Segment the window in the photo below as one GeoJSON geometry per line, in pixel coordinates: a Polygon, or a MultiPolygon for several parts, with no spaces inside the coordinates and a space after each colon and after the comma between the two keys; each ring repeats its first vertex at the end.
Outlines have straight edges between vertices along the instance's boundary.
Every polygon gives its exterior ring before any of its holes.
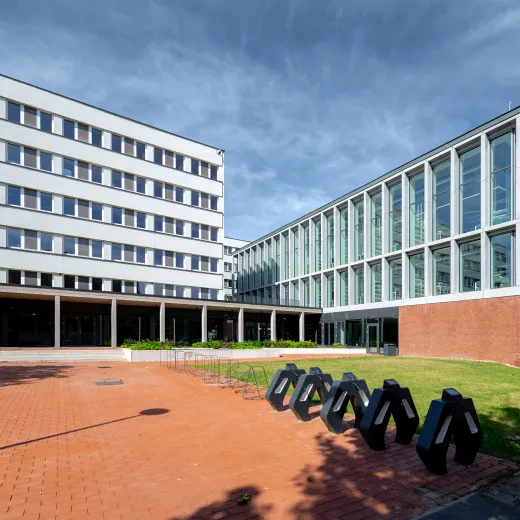
{"type": "Polygon", "coordinates": [[[113,207],[112,210],[112,223],[115,224],[122,224],[122,208],[113,207]]]}
{"type": "Polygon", "coordinates": [[[218,167],[215,165],[210,165],[210,178],[213,180],[217,180],[218,176],[218,167]]]}
{"type": "Polygon", "coordinates": [[[38,249],[38,242],[37,233],[38,232],[34,231],[25,230],[24,233],[24,247],[25,249],[36,250],[38,249]]]}
{"type": "MultiPolygon", "coordinates": [[[[340,224],[340,265],[348,264],[348,205],[340,210],[339,216],[340,224]]],[[[307,274],[306,270],[303,274],[307,274]]],[[[305,231],[308,232],[308,230],[305,231]]]]}
{"type": "Polygon", "coordinates": [[[89,181],[89,164],[81,161],[78,161],[77,167],[78,171],[78,179],[89,181]]]}
{"type": "Polygon", "coordinates": [[[227,272],[232,272],[232,264],[227,262],[224,262],[224,271],[227,272]]]}
{"type": "Polygon", "coordinates": [[[30,190],[32,189],[25,188],[24,193],[24,206],[28,208],[35,209],[37,209],[38,204],[37,193],[35,190],[30,190]]]}
{"type": "Polygon", "coordinates": [[[176,187],[175,190],[175,198],[176,202],[184,203],[184,189],[180,187],[176,187]]]}
{"type": "Polygon", "coordinates": [[[200,297],[200,289],[195,287],[192,287],[191,290],[191,297],[195,299],[199,299],[200,297]]]}
{"type": "Polygon", "coordinates": [[[362,199],[354,203],[354,261],[362,260],[364,257],[364,200],[362,199]]]}
{"type": "Polygon", "coordinates": [[[424,173],[421,173],[411,178],[409,182],[410,210],[409,219],[410,217],[410,234],[409,238],[411,246],[419,245],[424,243],[424,173]]]}
{"type": "Polygon", "coordinates": [[[451,294],[451,286],[450,275],[451,271],[450,246],[439,249],[437,249],[432,252],[433,264],[433,295],[451,294]]]}
{"type": "Polygon", "coordinates": [[[9,163],[20,164],[21,164],[21,150],[20,146],[14,145],[9,143],[7,146],[7,159],[9,163]]]}
{"type": "Polygon", "coordinates": [[[73,275],[65,275],[64,278],[64,287],[70,289],[75,289],[75,276],[73,275]]]}
{"type": "Polygon", "coordinates": [[[179,220],[176,220],[175,223],[175,233],[178,235],[184,235],[184,222],[179,220]]]}
{"type": "Polygon", "coordinates": [[[154,230],[157,232],[163,232],[163,217],[155,215],[154,218],[154,230]]]}
{"type": "Polygon", "coordinates": [[[204,177],[209,178],[209,167],[208,163],[204,162],[201,162],[201,176],[204,177]]]}
{"type": "Polygon", "coordinates": [[[37,151],[34,149],[29,148],[25,147],[24,150],[24,165],[28,167],[35,168],[37,168],[37,151]]]}
{"type": "Polygon", "coordinates": [[[76,248],[75,243],[76,245],[75,239],[72,237],[64,237],[63,241],[63,248],[64,254],[76,255],[76,248]]]}
{"type": "Polygon", "coordinates": [[[199,206],[200,203],[199,198],[200,195],[199,192],[193,191],[191,193],[191,205],[194,206],[199,206]]]}
{"type": "Polygon", "coordinates": [[[122,259],[122,245],[113,243],[111,249],[111,256],[112,260],[117,261],[123,260],[122,259]]]}
{"type": "Polygon", "coordinates": [[[77,202],[77,215],[78,217],[88,219],[89,217],[89,203],[88,201],[79,199],[77,202]]]}
{"type": "Polygon", "coordinates": [[[21,121],[21,107],[19,104],[11,103],[13,102],[8,102],[7,109],[7,117],[8,121],[16,123],[20,123],[21,121]]]}
{"type": "Polygon", "coordinates": [[[377,263],[370,266],[371,282],[371,303],[382,302],[382,267],[381,263],[377,263]]]}
{"type": "Polygon", "coordinates": [[[9,270],[8,275],[8,283],[11,284],[20,285],[21,283],[21,271],[15,270],[9,270]]]}
{"type": "Polygon", "coordinates": [[[63,200],[63,213],[64,215],[75,216],[75,199],[64,197],[63,200]]]}
{"type": "Polygon", "coordinates": [[[21,248],[21,230],[19,229],[8,228],[7,233],[7,246],[11,248],[21,248]]]}
{"type": "Polygon", "coordinates": [[[173,201],[174,197],[174,189],[173,185],[169,184],[165,184],[165,198],[168,200],[173,201]]]}
{"type": "MultiPolygon", "coordinates": [[[[315,227],[314,231],[315,241],[314,247],[315,245],[315,260],[314,271],[321,271],[321,221],[317,220],[313,222],[315,227]]],[[[277,279],[278,281],[278,276],[277,279]]]]}
{"type": "Polygon", "coordinates": [[[163,196],[163,184],[159,182],[154,181],[154,196],[160,198],[164,197],[163,196]]]}
{"type": "Polygon", "coordinates": [[[176,169],[180,170],[184,170],[184,157],[181,155],[176,154],[176,156],[175,161],[176,159],[175,165],[176,169]]]}
{"type": "Polygon", "coordinates": [[[355,304],[364,304],[364,267],[358,267],[353,269],[354,279],[354,290],[355,304]]]}
{"type": "Polygon", "coordinates": [[[91,241],[92,257],[97,258],[102,258],[103,256],[103,245],[102,241],[93,240],[91,241]]]}
{"type": "Polygon", "coordinates": [[[436,240],[449,237],[451,232],[450,219],[450,188],[451,184],[450,180],[451,162],[448,160],[433,166],[433,239],[436,240]]]}
{"type": "Polygon", "coordinates": [[[52,212],[53,210],[53,195],[48,193],[42,192],[40,192],[40,210],[52,212]]]}
{"type": "Polygon", "coordinates": [[[78,255],[81,256],[90,256],[89,240],[87,239],[82,238],[78,238],[78,255]]]}
{"type": "Polygon", "coordinates": [[[191,173],[195,175],[198,175],[199,173],[199,162],[196,160],[192,159],[191,162],[191,173]]]}
{"type": "Polygon", "coordinates": [[[133,140],[125,137],[124,140],[124,153],[128,155],[134,156],[134,152],[135,144],[133,140]]]}
{"type": "Polygon", "coordinates": [[[410,255],[409,258],[410,273],[409,274],[409,297],[412,298],[422,297],[425,295],[424,288],[424,283],[425,279],[424,274],[424,256],[423,252],[418,254],[410,255]]]}
{"type": "Polygon", "coordinates": [[[216,242],[218,239],[218,228],[213,228],[213,226],[210,230],[210,240],[216,242]]]}
{"type": "Polygon", "coordinates": [[[147,228],[146,227],[146,215],[145,213],[137,212],[136,215],[136,227],[143,229],[147,228]]]}
{"type": "Polygon", "coordinates": [[[74,122],[70,120],[64,119],[63,122],[63,136],[70,139],[75,139],[75,126],[74,122]]]}
{"type": "Polygon", "coordinates": [[[512,197],[511,148],[511,132],[491,140],[491,225],[498,224],[511,220],[512,197]]]}
{"type": "Polygon", "coordinates": [[[163,251],[159,250],[154,250],[154,265],[158,266],[162,266],[163,264],[163,251]]]}
{"type": "Polygon", "coordinates": [[[200,238],[200,225],[198,224],[192,223],[191,226],[191,237],[194,238],[200,238]]]}
{"type": "Polygon", "coordinates": [[[490,240],[491,242],[491,289],[509,287],[513,286],[512,271],[513,232],[509,232],[500,235],[492,236],[490,240]]]}
{"type": "Polygon", "coordinates": [[[161,165],[163,164],[163,150],[158,148],[154,148],[154,163],[161,165]]]}
{"type": "Polygon", "coordinates": [[[122,173],[118,171],[112,171],[112,187],[121,188],[122,188],[122,173]]]}
{"type": "Polygon", "coordinates": [[[191,258],[191,270],[197,270],[197,272],[200,268],[200,257],[195,255],[192,255],[191,258]]]}
{"type": "Polygon", "coordinates": [[[136,191],[139,193],[145,194],[146,190],[146,182],[144,178],[140,177],[136,177],[136,191]]]}
{"type": "Polygon", "coordinates": [[[81,123],[77,123],[78,131],[78,140],[82,141],[86,143],[89,143],[90,139],[90,135],[89,126],[81,123]]]}
{"type": "Polygon", "coordinates": [[[33,108],[25,106],[24,109],[24,124],[32,127],[37,128],[37,110],[33,108]]]}
{"type": "Polygon", "coordinates": [[[133,210],[124,209],[124,225],[130,227],[135,227],[135,215],[133,210]]]}
{"type": "Polygon", "coordinates": [[[217,211],[218,207],[218,197],[214,196],[210,196],[210,208],[213,210],[217,211]]]}
{"type": "MultiPolygon", "coordinates": [[[[348,270],[339,272],[339,305],[342,306],[348,305],[349,298],[348,297],[348,270]]],[[[305,292],[304,295],[305,297],[305,292]]]]}
{"type": "Polygon", "coordinates": [[[135,181],[134,176],[130,174],[124,173],[123,175],[124,189],[130,191],[135,191],[135,181]]]}
{"type": "Polygon", "coordinates": [[[174,156],[173,152],[169,151],[165,151],[165,165],[173,168],[174,164],[174,156]]]}
{"type": "Polygon", "coordinates": [[[92,290],[95,291],[102,291],[102,279],[100,278],[92,278],[92,290]]]}
{"type": "Polygon", "coordinates": [[[460,203],[461,207],[460,216],[461,220],[460,225],[462,233],[480,229],[481,225],[481,162],[481,149],[480,146],[459,155],[460,171],[460,203]]]}
{"type": "Polygon", "coordinates": [[[334,215],[333,213],[326,216],[327,236],[327,267],[330,268],[334,266],[334,215]]]}
{"type": "Polygon", "coordinates": [[[218,270],[218,259],[214,258],[211,258],[210,261],[210,271],[216,273],[218,270]]]}
{"type": "Polygon", "coordinates": [[[70,177],[74,177],[75,175],[75,164],[74,160],[66,158],[63,158],[63,170],[62,172],[63,176],[70,177]]]}
{"type": "Polygon", "coordinates": [[[114,134],[112,134],[112,151],[113,151],[121,153],[122,147],[122,137],[118,135],[114,134]]]}
{"type": "Polygon", "coordinates": [[[393,301],[402,299],[402,258],[397,258],[389,261],[389,299],[393,301]]]}
{"type": "Polygon", "coordinates": [[[44,152],[40,152],[40,169],[46,171],[52,172],[53,167],[52,164],[52,155],[44,152]]]}
{"type": "Polygon", "coordinates": [[[53,285],[53,275],[50,273],[41,273],[40,278],[40,285],[44,287],[52,287],[53,285]]]}
{"type": "Polygon", "coordinates": [[[379,192],[371,196],[371,256],[378,256],[382,254],[382,194],[379,192]]]}
{"type": "Polygon", "coordinates": [[[459,245],[460,261],[460,292],[468,292],[477,290],[481,290],[481,243],[480,239],[479,239],[463,243],[459,245]]]}
{"type": "Polygon", "coordinates": [[[145,159],[145,154],[146,146],[144,143],[138,142],[136,144],[136,157],[141,159],[145,159]]]}
{"type": "Polygon", "coordinates": [[[28,285],[37,286],[37,272],[31,271],[25,271],[24,282],[25,285],[28,285]]]}
{"type": "Polygon", "coordinates": [[[40,235],[40,249],[41,251],[52,252],[53,248],[53,235],[51,234],[41,232],[40,235]]]}
{"type": "Polygon", "coordinates": [[[326,276],[327,292],[327,307],[334,307],[334,275],[331,274],[326,276]]]}
{"type": "Polygon", "coordinates": [[[112,280],[112,292],[116,292],[121,293],[122,291],[122,281],[120,280],[112,280]]]}
{"type": "Polygon", "coordinates": [[[21,191],[20,187],[8,186],[8,204],[11,205],[21,206],[21,191]]]}
{"type": "Polygon", "coordinates": [[[91,130],[91,134],[92,144],[93,145],[97,147],[102,147],[102,131],[96,128],[92,128],[91,130]]]}
{"type": "Polygon", "coordinates": [[[101,167],[93,165],[91,167],[92,182],[98,183],[101,184],[102,182],[102,171],[101,167]]]}

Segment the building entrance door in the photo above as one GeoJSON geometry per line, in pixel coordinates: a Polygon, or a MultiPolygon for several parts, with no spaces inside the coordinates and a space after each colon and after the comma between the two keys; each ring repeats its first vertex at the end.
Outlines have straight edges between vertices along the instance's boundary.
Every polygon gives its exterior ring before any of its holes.
{"type": "Polygon", "coordinates": [[[367,353],[379,353],[379,323],[367,323],[366,348],[367,353]]]}

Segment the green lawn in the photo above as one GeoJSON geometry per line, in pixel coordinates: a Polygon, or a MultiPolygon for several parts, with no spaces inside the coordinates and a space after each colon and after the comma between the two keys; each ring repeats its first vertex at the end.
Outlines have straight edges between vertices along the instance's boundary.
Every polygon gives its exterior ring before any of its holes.
{"type": "MultiPolygon", "coordinates": [[[[410,390],[420,417],[422,425],[432,399],[440,398],[443,389],[449,387],[457,389],[462,395],[473,399],[484,433],[484,438],[481,450],[486,453],[520,462],[520,443],[514,441],[513,437],[520,434],[520,370],[502,365],[467,361],[393,357],[373,357],[301,360],[294,361],[298,367],[308,370],[311,366],[319,366],[324,372],[332,374],[334,379],[340,379],[343,372],[349,371],[366,380],[370,390],[381,387],[384,379],[395,379],[403,387],[407,386],[410,390]]],[[[265,367],[269,383],[278,368],[283,368],[288,359],[268,362],[255,362],[254,365],[265,367]]]]}

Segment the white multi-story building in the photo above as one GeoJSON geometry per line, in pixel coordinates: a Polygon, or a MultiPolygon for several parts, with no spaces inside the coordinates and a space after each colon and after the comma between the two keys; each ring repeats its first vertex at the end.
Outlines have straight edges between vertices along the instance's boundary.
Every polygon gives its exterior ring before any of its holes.
{"type": "Polygon", "coordinates": [[[248,244],[248,241],[246,241],[229,237],[224,237],[224,291],[224,298],[230,300],[237,288],[236,283],[237,266],[234,260],[234,252],[248,244]]]}
{"type": "Polygon", "coordinates": [[[245,301],[300,302],[304,306],[323,308],[322,327],[314,333],[322,343],[329,344],[335,341],[348,345],[364,345],[377,351],[383,342],[399,343],[399,351],[412,354],[452,355],[518,363],[520,273],[520,197],[519,146],[516,134],[520,124],[520,109],[515,109],[470,131],[251,243],[235,253],[238,264],[238,293],[245,301]]]}

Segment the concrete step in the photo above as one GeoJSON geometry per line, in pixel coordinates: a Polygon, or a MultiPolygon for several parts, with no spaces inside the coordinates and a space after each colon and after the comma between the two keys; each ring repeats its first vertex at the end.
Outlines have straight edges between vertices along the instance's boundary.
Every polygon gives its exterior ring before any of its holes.
{"type": "Polygon", "coordinates": [[[123,352],[119,349],[110,350],[106,349],[100,350],[70,350],[50,349],[42,350],[33,349],[29,350],[0,350],[0,363],[8,363],[51,362],[73,362],[122,361],[126,361],[123,352]]]}

